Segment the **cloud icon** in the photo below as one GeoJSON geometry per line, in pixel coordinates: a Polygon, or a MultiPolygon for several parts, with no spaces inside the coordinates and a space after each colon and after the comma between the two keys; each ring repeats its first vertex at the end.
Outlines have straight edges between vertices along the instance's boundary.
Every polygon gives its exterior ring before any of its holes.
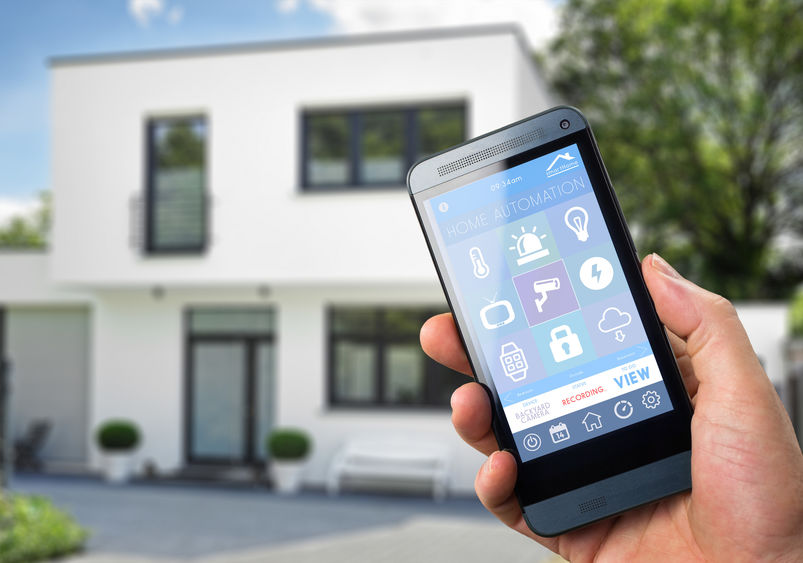
{"type": "Polygon", "coordinates": [[[598,324],[598,328],[601,332],[606,333],[623,328],[631,324],[632,318],[630,314],[622,311],[615,307],[608,307],[604,312],[598,324]]]}

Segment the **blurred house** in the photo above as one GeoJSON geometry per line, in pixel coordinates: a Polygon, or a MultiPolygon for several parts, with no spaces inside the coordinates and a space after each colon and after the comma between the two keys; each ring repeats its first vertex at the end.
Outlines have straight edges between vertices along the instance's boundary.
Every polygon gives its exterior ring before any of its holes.
{"type": "Polygon", "coordinates": [[[424,358],[416,334],[425,317],[447,308],[404,186],[406,170],[418,158],[547,108],[551,103],[521,33],[513,26],[490,27],[151,52],[56,58],[51,62],[54,219],[51,249],[45,254],[1,254],[0,302],[5,308],[5,354],[12,362],[13,431],[19,435],[36,418],[54,422],[42,456],[53,470],[93,470],[101,465],[92,434],[101,421],[129,417],[140,425],[145,439],[137,454],[137,467],[153,464],[161,472],[248,466],[264,459],[264,436],[275,426],[300,426],[312,435],[315,446],[307,477],[309,485],[323,484],[331,458],[351,436],[392,440],[401,435],[442,444],[452,457],[452,490],[470,491],[480,457],[456,438],[449,421],[448,396],[464,378],[424,358]]]}
{"type": "MultiPolygon", "coordinates": [[[[490,27],[166,51],[58,58],[51,61],[54,228],[48,253],[0,253],[0,355],[12,363],[12,433],[19,437],[39,418],[53,423],[42,453],[47,470],[90,471],[101,467],[93,431],[109,418],[132,418],[142,429],[144,440],[135,457],[139,471],[150,465],[162,473],[221,473],[263,462],[265,434],[277,426],[299,426],[313,435],[314,449],[306,477],[308,484],[322,486],[333,456],[352,438],[399,443],[416,439],[441,445],[451,458],[451,489],[469,492],[481,457],[457,438],[450,424],[449,395],[465,378],[432,363],[419,351],[418,328],[429,315],[447,308],[404,185],[406,171],[417,158],[553,106],[517,27],[490,27]]],[[[744,305],[739,311],[772,380],[781,386],[786,308],[744,305]]]]}

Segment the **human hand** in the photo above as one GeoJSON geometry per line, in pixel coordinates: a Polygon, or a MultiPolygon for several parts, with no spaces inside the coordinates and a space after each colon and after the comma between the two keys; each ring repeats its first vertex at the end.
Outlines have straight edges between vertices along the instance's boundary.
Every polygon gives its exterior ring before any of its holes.
{"type": "MultiPolygon", "coordinates": [[[[513,491],[517,470],[513,455],[500,450],[491,429],[491,409],[487,394],[478,383],[466,383],[452,395],[452,421],[458,433],[468,444],[489,456],[477,474],[475,489],[482,503],[504,523],[571,561],[691,560],[740,561],[803,561],[803,456],[786,412],[756,356],[731,303],[685,280],[655,253],[642,261],[642,271],[660,318],[666,326],[687,390],[696,409],[692,420],[692,490],[553,538],[540,537],[528,529],[513,491]]],[[[471,370],[449,313],[431,318],[421,329],[421,346],[433,359],[469,375],[471,370]]]]}

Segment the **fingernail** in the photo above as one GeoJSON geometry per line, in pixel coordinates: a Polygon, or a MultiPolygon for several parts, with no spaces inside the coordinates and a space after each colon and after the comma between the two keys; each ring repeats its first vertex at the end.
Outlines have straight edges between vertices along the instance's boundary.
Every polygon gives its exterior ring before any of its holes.
{"type": "Polygon", "coordinates": [[[676,279],[682,279],[682,276],[667,262],[656,253],[652,253],[651,258],[651,266],[658,271],[663,274],[669,277],[676,279]]]}
{"type": "Polygon", "coordinates": [[[483,473],[489,474],[491,473],[493,468],[492,469],[493,458],[495,454],[495,452],[494,452],[487,458],[483,464],[482,469],[483,473]]]}
{"type": "Polygon", "coordinates": [[[486,462],[486,472],[491,473],[498,469],[500,461],[499,460],[499,454],[502,453],[498,451],[491,454],[486,462]]]}

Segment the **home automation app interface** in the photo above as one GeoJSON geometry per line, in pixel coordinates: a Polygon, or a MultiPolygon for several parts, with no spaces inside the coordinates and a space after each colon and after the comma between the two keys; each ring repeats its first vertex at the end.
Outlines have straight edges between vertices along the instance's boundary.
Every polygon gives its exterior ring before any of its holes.
{"type": "Polygon", "coordinates": [[[483,355],[486,371],[492,377],[523,462],[528,461],[672,410],[672,405],[605,224],[577,145],[572,145],[426,200],[424,204],[464,315],[470,319],[471,337],[483,355]]]}

